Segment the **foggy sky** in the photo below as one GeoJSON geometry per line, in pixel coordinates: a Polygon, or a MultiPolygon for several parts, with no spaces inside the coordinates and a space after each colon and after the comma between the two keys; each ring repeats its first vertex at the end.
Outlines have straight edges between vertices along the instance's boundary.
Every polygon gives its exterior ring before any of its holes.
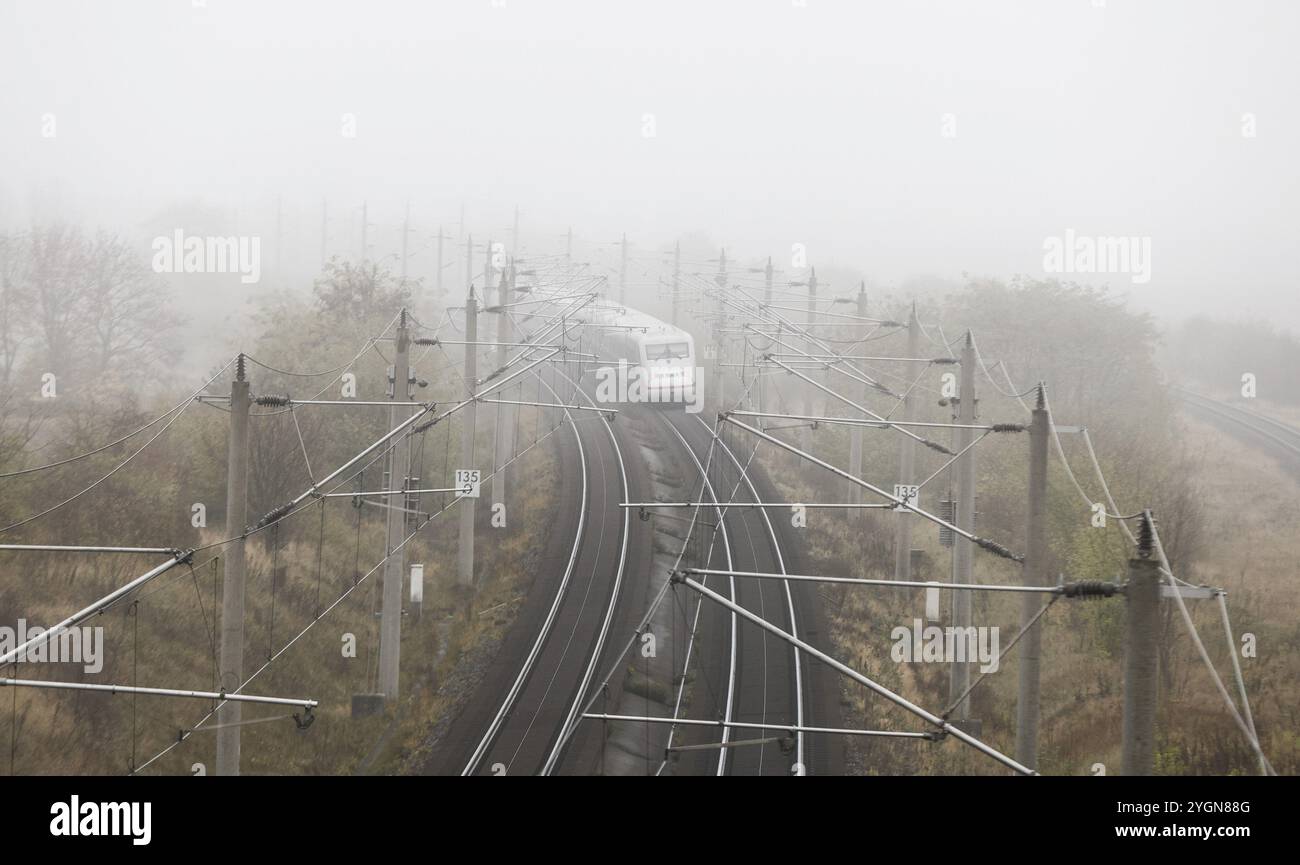
{"type": "MultiPolygon", "coordinates": [[[[0,0],[0,226],[14,229],[42,216],[62,215],[127,232],[178,200],[265,214],[276,196],[305,215],[325,197],[341,211],[366,200],[376,221],[392,223],[408,198],[422,227],[453,222],[463,202],[469,229],[505,235],[515,204],[522,208],[524,235],[572,228],[585,238],[614,240],[623,230],[645,249],[685,231],[700,231],[744,255],[788,256],[792,243],[805,243],[813,264],[859,268],[881,286],[916,275],[1042,275],[1043,239],[1065,233],[1151,237],[1151,281],[1136,286],[1123,274],[1075,278],[1112,285],[1139,306],[1176,318],[1193,312],[1259,317],[1300,330],[1300,299],[1295,277],[1300,142],[1297,3],[1106,0],[1026,0],[1022,2],[703,2],[492,0],[328,3],[237,0],[104,2],[0,0]],[[356,116],[356,139],[339,134],[344,113],[356,116]],[[56,116],[57,137],[41,137],[45,114],[56,116]],[[1256,137],[1241,134],[1247,113],[1255,115],[1256,137]],[[955,119],[955,137],[943,136],[944,114],[955,119]],[[654,137],[644,136],[646,114],[653,115],[654,137]]],[[[310,244],[310,217],[302,215],[298,233],[310,244]]]]}

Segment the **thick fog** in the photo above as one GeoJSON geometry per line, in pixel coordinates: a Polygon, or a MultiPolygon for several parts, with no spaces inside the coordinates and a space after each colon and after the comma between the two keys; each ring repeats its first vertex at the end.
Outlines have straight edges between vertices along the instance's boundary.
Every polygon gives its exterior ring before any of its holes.
{"type": "Polygon", "coordinates": [[[567,2],[563,0],[471,0],[395,3],[2,0],[0,18],[0,226],[12,230],[42,219],[70,219],[148,241],[168,208],[214,208],[271,243],[278,199],[287,254],[310,258],[318,247],[322,200],[340,240],[354,230],[366,201],[377,253],[391,253],[407,200],[425,238],[440,225],[507,238],[517,204],[524,246],[555,242],[568,227],[587,241],[614,241],[622,231],[643,250],[695,231],[746,256],[788,257],[792,244],[805,244],[811,263],[861,270],[872,284],[889,288],[911,277],[1044,275],[1045,242],[1065,236],[1147,238],[1145,264],[1124,272],[1061,275],[1111,287],[1171,321],[1200,312],[1300,327],[1300,294],[1295,289],[1300,82],[1294,67],[1300,11],[1294,3],[1094,0],[887,3],[772,0],[740,2],[567,2]]]}

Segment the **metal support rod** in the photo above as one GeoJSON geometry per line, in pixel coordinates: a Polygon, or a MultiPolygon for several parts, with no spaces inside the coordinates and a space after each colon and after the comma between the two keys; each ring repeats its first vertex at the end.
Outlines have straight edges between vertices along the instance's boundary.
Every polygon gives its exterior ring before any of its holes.
{"type": "Polygon", "coordinates": [[[133,547],[84,546],[6,544],[0,544],[0,551],[60,552],[79,553],[110,553],[164,555],[174,556],[181,551],[175,548],[133,547]]]}
{"type": "MultiPolygon", "coordinates": [[[[778,361],[772,361],[773,363],[822,391],[836,398],[842,402],[862,412],[870,418],[882,422],[886,422],[885,418],[878,414],[821,383],[814,380],[788,365],[778,361]]],[[[899,423],[887,422],[889,427],[897,429],[905,435],[922,442],[922,438],[904,428],[899,423]]],[[[811,416],[815,413],[809,410],[807,414],[811,416]]]]}
{"type": "MultiPolygon", "coordinates": [[[[867,356],[827,353],[805,352],[793,353],[771,352],[772,358],[790,357],[806,360],[831,361],[831,362],[847,360],[881,362],[887,361],[930,364],[934,363],[955,364],[960,363],[957,358],[940,357],[936,358],[891,356],[867,356]]],[[[751,327],[751,331],[757,328],[751,327]]]]}
{"type": "Polygon", "coordinates": [[[1021,774],[1037,775],[1032,769],[1026,767],[938,716],[916,705],[823,652],[754,614],[744,607],[729,600],[688,577],[673,577],[697,592],[824,663],[872,691],[979,751],[1021,774]]]}
{"type": "MultiPolygon", "coordinates": [[[[890,580],[812,575],[798,575],[779,573],[697,568],[684,568],[683,573],[765,579],[832,583],[889,587],[910,587],[943,590],[963,590],[1057,595],[1065,592],[1065,586],[978,584],[956,584],[933,581],[912,581],[902,582],[890,580]]],[[[727,504],[729,508],[735,505],[727,504]]]]}
{"type": "Polygon", "coordinates": [[[95,615],[101,613],[114,603],[170,569],[176,565],[190,560],[190,553],[186,552],[173,557],[141,575],[49,628],[40,634],[32,637],[0,656],[0,668],[26,655],[35,646],[50,642],[64,632],[95,615]]]}
{"type": "Polygon", "coordinates": [[[400,490],[385,490],[358,492],[341,492],[322,494],[320,498],[352,498],[390,496],[405,494],[435,494],[460,492],[458,488],[427,488],[400,490]]]}
{"type": "Polygon", "coordinates": [[[610,414],[617,414],[620,410],[599,406],[588,406],[520,400],[480,399],[479,402],[490,404],[498,404],[514,406],[527,406],[556,409],[588,411],[610,414]]]}
{"type": "Polygon", "coordinates": [[[809,733],[894,738],[935,739],[935,734],[920,732],[870,730],[862,729],[770,724],[718,720],[678,718],[658,716],[645,716],[593,713],[585,713],[581,716],[585,719],[608,721],[620,721],[706,727],[767,730],[779,730],[794,733],[809,733]]]}
{"type": "Polygon", "coordinates": [[[319,701],[307,699],[261,696],[232,693],[131,686],[111,684],[98,684],[41,680],[0,678],[0,687],[10,686],[65,690],[103,692],[115,694],[137,694],[142,695],[231,701],[231,702],[294,706],[305,708],[316,708],[319,701]]]}
{"type": "MultiPolygon", "coordinates": [[[[888,509],[894,506],[887,503],[813,503],[791,502],[757,502],[733,501],[723,503],[723,508],[784,508],[799,507],[817,509],[888,509]]],[[[619,503],[619,507],[644,509],[655,508],[696,508],[715,507],[714,502],[670,502],[656,501],[647,502],[619,503]]]]}
{"type": "Polygon", "coordinates": [[[340,400],[298,400],[289,398],[284,405],[299,406],[380,406],[389,407],[430,408],[434,403],[409,400],[379,400],[371,401],[346,399],[340,400]]]}
{"type": "MultiPolygon", "coordinates": [[[[845,319],[854,321],[893,326],[899,326],[898,322],[887,320],[868,318],[859,315],[843,313],[835,313],[827,311],[815,311],[818,315],[845,319]]],[[[769,309],[808,313],[808,308],[802,309],[795,307],[770,304],[764,304],[769,309]]],[[[815,298],[815,287],[811,297],[815,298]]]]}
{"type": "Polygon", "coordinates": [[[982,539],[978,538],[971,532],[947,521],[919,507],[912,505],[884,490],[866,481],[852,476],[840,469],[800,449],[786,443],[755,428],[735,420],[728,414],[723,414],[722,419],[766,440],[842,477],[860,485],[893,503],[904,507],[936,524],[972,541],[979,543],[982,539]]]}
{"type": "MultiPolygon", "coordinates": [[[[995,424],[969,424],[892,420],[869,420],[849,417],[793,414],[783,412],[734,410],[728,413],[735,416],[768,417],[796,420],[806,420],[820,423],[854,425],[872,428],[885,429],[896,427],[911,427],[945,429],[970,429],[988,431],[994,431],[995,424]]],[[[1014,425],[1004,425],[1009,428],[1014,425]]]]}

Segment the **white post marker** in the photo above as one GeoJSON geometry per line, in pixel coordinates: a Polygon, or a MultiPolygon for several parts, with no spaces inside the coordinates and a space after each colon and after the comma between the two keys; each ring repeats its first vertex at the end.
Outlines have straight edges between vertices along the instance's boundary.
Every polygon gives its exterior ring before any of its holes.
{"type": "MultiPolygon", "coordinates": [[[[912,507],[919,507],[919,485],[913,484],[895,484],[893,487],[893,493],[896,498],[904,500],[906,504],[912,507]]],[[[910,509],[901,505],[894,505],[892,509],[897,512],[902,512],[907,511],[910,509]]]]}
{"type": "Polygon", "coordinates": [[[418,605],[422,604],[423,590],[423,578],[424,568],[423,564],[412,564],[410,571],[410,600],[413,605],[418,605]]]}
{"type": "Polygon", "coordinates": [[[930,581],[925,590],[925,609],[926,619],[930,622],[938,622],[940,619],[940,583],[932,581],[930,581]]]}
{"type": "Polygon", "coordinates": [[[458,469],[455,473],[455,479],[454,486],[457,491],[457,497],[480,498],[481,470],[477,469],[458,469]]]}

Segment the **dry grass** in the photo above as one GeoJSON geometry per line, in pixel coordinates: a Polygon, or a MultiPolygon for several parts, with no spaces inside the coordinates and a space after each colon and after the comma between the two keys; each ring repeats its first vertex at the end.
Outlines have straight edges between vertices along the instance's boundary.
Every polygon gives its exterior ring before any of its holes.
{"type": "MultiPolygon", "coordinates": [[[[1182,578],[1227,589],[1235,636],[1251,633],[1258,641],[1258,658],[1241,661],[1263,747],[1279,774],[1294,774],[1300,767],[1300,739],[1296,732],[1300,693],[1300,617],[1294,587],[1300,579],[1300,536],[1294,530],[1300,511],[1300,486],[1291,470],[1211,427],[1189,420],[1180,434],[1197,467],[1196,483],[1209,513],[1203,552],[1182,578]]],[[[1060,601],[1044,618],[1039,770],[1049,774],[1089,775],[1097,762],[1118,774],[1121,742],[1123,601],[1060,601]]],[[[1168,606],[1163,635],[1169,650],[1161,682],[1157,770],[1161,774],[1253,774],[1258,767],[1194,648],[1177,610],[1168,606]]],[[[849,665],[934,712],[948,703],[948,668],[945,664],[895,663],[890,656],[890,629],[924,615],[921,593],[840,586],[823,589],[832,651],[849,665]]],[[[893,575],[892,514],[810,511],[805,538],[816,573],[889,579],[893,575]]],[[[999,765],[951,740],[940,745],[853,738],[848,743],[849,771],[864,774],[1004,774],[999,765]]],[[[1014,753],[1017,668],[1014,648],[998,672],[988,677],[973,694],[973,715],[983,721],[983,739],[1006,753],[1014,753]]],[[[922,730],[921,721],[847,680],[841,692],[845,723],[866,728],[922,730]]],[[[788,501],[827,500],[828,491],[791,459],[768,452],[763,460],[788,501]]],[[[1215,602],[1193,601],[1193,618],[1221,677],[1235,696],[1228,653],[1215,602]]],[[[975,624],[1000,625],[1003,645],[1019,630],[1019,600],[985,595],[975,601],[975,624]]],[[[913,545],[926,553],[918,579],[948,580],[948,553],[929,527],[913,530],[913,545]]],[[[988,556],[976,555],[975,581],[1010,583],[1018,580],[1018,568],[988,556]]],[[[1052,504],[1058,518],[1078,502],[1054,493],[1052,504]]],[[[1115,573],[1077,574],[1078,578],[1110,579],[1115,573]]]]}
{"type": "MultiPolygon", "coordinates": [[[[248,693],[319,699],[314,724],[301,732],[282,707],[244,706],[242,719],[281,718],[247,726],[241,734],[245,774],[337,774],[391,771],[431,725],[456,706],[433,692],[466,652],[500,637],[513,619],[517,600],[527,587],[529,552],[541,546],[551,521],[550,491],[559,470],[553,448],[543,443],[514,464],[510,528],[497,537],[492,528],[481,528],[476,546],[479,591],[470,605],[456,590],[456,508],[426,526],[408,547],[408,562],[425,562],[425,603],[420,621],[404,620],[402,638],[402,700],[380,717],[351,718],[351,695],[375,690],[380,569],[313,625],[314,616],[352,587],[355,561],[364,575],[383,553],[383,519],[367,515],[358,537],[352,507],[329,505],[322,548],[318,548],[319,512],[312,508],[286,522],[275,559],[286,570],[272,592],[269,532],[250,540],[246,606],[245,676],[253,672],[297,633],[302,635],[244,690],[248,693]],[[357,638],[357,657],[345,659],[341,648],[347,633],[357,638]]],[[[0,691],[0,730],[7,747],[0,764],[13,774],[124,774],[177,739],[179,731],[192,728],[212,707],[203,701],[14,688],[0,691]]],[[[149,586],[136,605],[115,609],[91,623],[105,627],[105,666],[99,675],[84,675],[79,665],[23,665],[16,676],[213,690],[213,611],[219,608],[219,564],[199,561],[194,571],[179,567],[149,586]]],[[[96,557],[75,563],[44,557],[37,570],[19,571],[34,559],[12,559],[0,588],[0,621],[50,622],[148,566],[135,558],[96,557]]],[[[146,770],[150,774],[188,774],[200,763],[210,771],[215,761],[215,733],[199,731],[146,770]]],[[[521,422],[521,447],[532,442],[532,419],[521,422]]]]}

